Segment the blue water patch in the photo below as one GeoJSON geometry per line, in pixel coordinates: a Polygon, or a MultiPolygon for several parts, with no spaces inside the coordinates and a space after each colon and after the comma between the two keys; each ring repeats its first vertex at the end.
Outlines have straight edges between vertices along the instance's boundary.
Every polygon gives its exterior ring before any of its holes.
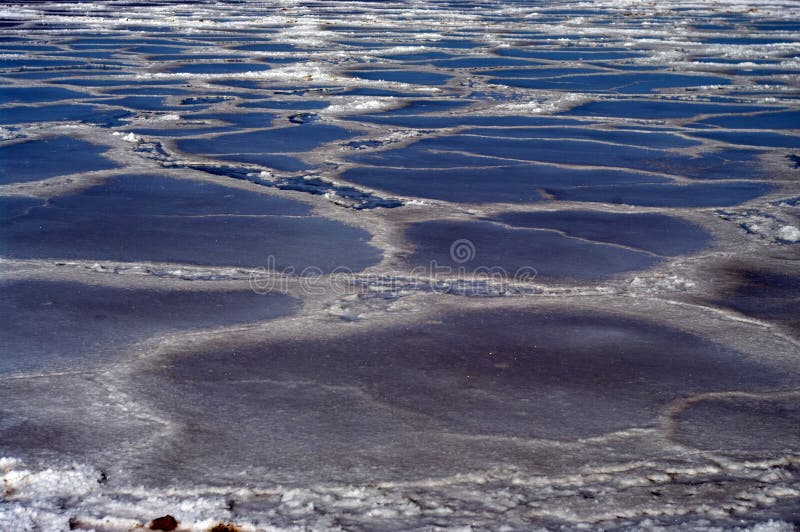
{"type": "Polygon", "coordinates": [[[116,57],[120,52],[116,50],[111,51],[97,50],[90,50],[80,51],[72,50],[67,52],[61,52],[48,54],[55,57],[63,57],[84,58],[106,60],[114,58],[119,60],[107,64],[123,64],[119,62],[120,58],[116,57]]]}
{"type": "MultiPolygon", "coordinates": [[[[7,196],[0,198],[0,206],[3,206],[0,210],[0,224],[8,223],[18,217],[23,216],[34,206],[42,206],[47,202],[44,199],[36,198],[13,196],[7,196]]],[[[3,252],[0,247],[0,254],[3,252]]],[[[2,238],[2,234],[0,234],[0,239],[2,238]]]]}
{"type": "Polygon", "coordinates": [[[671,182],[667,178],[623,170],[585,169],[563,168],[550,165],[526,164],[480,167],[476,163],[474,167],[430,169],[385,168],[360,166],[345,171],[340,178],[350,182],[391,192],[398,195],[467,203],[490,203],[494,202],[525,203],[539,202],[544,200],[543,190],[549,187],[565,187],[603,185],[608,186],[643,183],[664,183],[671,182]]]}
{"type": "Polygon", "coordinates": [[[50,45],[40,45],[25,43],[27,44],[4,44],[0,45],[0,52],[4,53],[31,52],[53,52],[62,51],[62,48],[50,45]]]}
{"type": "MultiPolygon", "coordinates": [[[[570,67],[539,67],[533,66],[530,68],[521,68],[497,70],[481,71],[475,73],[500,78],[521,78],[528,79],[551,78],[580,74],[590,74],[594,73],[607,72],[601,69],[592,68],[570,67]]],[[[493,83],[504,83],[503,79],[492,80],[493,83]]]]}
{"type": "Polygon", "coordinates": [[[800,31],[800,24],[795,20],[783,20],[761,21],[751,21],[752,28],[757,31],[782,31],[795,32],[800,31]]]}
{"type": "MultiPolygon", "coordinates": [[[[758,158],[760,152],[749,150],[722,150],[693,156],[647,148],[580,140],[526,139],[485,137],[461,134],[425,139],[406,147],[376,153],[352,155],[349,159],[365,164],[396,167],[434,168],[464,166],[485,166],[510,164],[514,161],[542,162],[569,165],[601,166],[659,172],[701,179],[730,178],[750,178],[759,175],[758,158]],[[479,157],[486,157],[482,163],[479,157]]],[[[647,135],[634,136],[646,142],[647,135]]]]}
{"type": "Polygon", "coordinates": [[[406,237],[415,250],[408,259],[409,265],[415,267],[428,267],[435,262],[439,267],[464,268],[468,271],[480,267],[489,268],[498,267],[509,273],[508,278],[513,278],[517,272],[523,269],[531,269],[536,272],[537,279],[584,280],[604,279],[623,272],[647,269],[660,262],[659,258],[647,253],[599,243],[590,243],[579,239],[566,237],[552,231],[523,228],[510,228],[490,222],[470,222],[433,221],[412,224],[406,233],[406,237]],[[461,239],[468,239],[475,252],[474,259],[468,262],[456,261],[451,252],[451,244],[461,239]]]}
{"type": "Polygon", "coordinates": [[[693,223],[677,218],[660,214],[646,213],[625,214],[597,211],[560,210],[556,211],[522,212],[506,213],[492,218],[516,227],[520,227],[558,230],[569,236],[574,236],[594,241],[627,246],[666,256],[673,256],[700,251],[712,240],[709,233],[693,223]]]}
{"type": "Polygon", "coordinates": [[[123,119],[131,117],[132,113],[128,111],[116,110],[105,110],[94,106],[79,104],[63,104],[59,105],[37,106],[19,106],[0,109],[0,124],[11,124],[58,121],[78,121],[96,124],[105,127],[116,127],[124,124],[123,119]]]}
{"type": "Polygon", "coordinates": [[[685,185],[648,184],[632,185],[619,185],[611,187],[599,186],[591,186],[576,188],[549,188],[546,192],[558,200],[567,201],[597,202],[613,204],[660,207],[709,207],[737,205],[771,192],[775,187],[765,183],[743,182],[732,182],[730,183],[705,183],[685,185]]]}
{"type": "Polygon", "coordinates": [[[452,76],[438,73],[423,71],[401,70],[360,70],[358,71],[350,71],[350,75],[357,78],[376,81],[396,82],[413,84],[439,86],[445,84],[452,76]]]}
{"type": "Polygon", "coordinates": [[[750,115],[723,116],[707,118],[697,123],[735,129],[761,129],[765,130],[782,129],[800,129],[800,111],[795,110],[791,111],[783,111],[750,115]]]}
{"type": "Polygon", "coordinates": [[[210,154],[207,156],[217,159],[232,162],[255,164],[277,170],[288,172],[297,172],[311,170],[312,166],[304,162],[296,157],[282,154],[259,151],[254,152],[236,153],[210,154]]]}
{"type": "Polygon", "coordinates": [[[707,76],[655,73],[610,73],[599,75],[588,75],[566,76],[554,79],[516,79],[496,78],[490,79],[491,83],[534,89],[561,90],[591,92],[614,92],[622,94],[646,94],[660,89],[703,86],[710,85],[727,85],[731,82],[725,78],[714,76],[707,76]]]}
{"type": "Polygon", "coordinates": [[[279,269],[294,267],[298,272],[309,265],[327,272],[340,265],[358,270],[380,261],[381,252],[367,244],[369,233],[328,219],[306,216],[310,208],[298,202],[214,184],[144,175],[113,178],[106,183],[75,194],[52,198],[47,207],[35,207],[5,224],[0,236],[5,257],[171,262],[219,266],[266,267],[267,257],[273,256],[279,269]]]}
{"type": "Polygon", "coordinates": [[[422,129],[441,128],[449,128],[468,125],[481,126],[494,126],[501,127],[551,125],[580,125],[586,123],[577,120],[561,118],[520,116],[438,116],[412,115],[408,116],[392,114],[388,112],[374,115],[362,115],[347,117],[356,121],[422,129]]]}
{"type": "Polygon", "coordinates": [[[566,115],[653,119],[688,118],[705,114],[722,114],[747,113],[774,110],[768,107],[740,105],[726,105],[700,102],[694,103],[666,100],[610,100],[590,102],[559,114],[566,115]]]}
{"type": "Polygon", "coordinates": [[[175,47],[176,45],[180,47],[203,46],[203,43],[189,42],[178,42],[173,39],[159,39],[151,38],[134,40],[116,37],[110,37],[106,38],[100,37],[80,37],[68,43],[71,47],[79,47],[84,48],[88,47],[99,48],[125,48],[126,45],[135,46],[135,51],[146,53],[143,49],[146,46],[160,46],[175,47]]]}
{"type": "Polygon", "coordinates": [[[596,49],[587,49],[547,50],[543,50],[519,48],[499,48],[494,52],[501,56],[558,61],[576,61],[607,60],[626,59],[635,57],[639,57],[643,54],[629,51],[618,51],[614,50],[600,51],[596,49]]]}
{"type": "Polygon", "coordinates": [[[181,74],[235,74],[253,71],[262,71],[269,70],[271,66],[261,63],[222,62],[216,63],[186,63],[167,69],[166,72],[181,74]]]}
{"type": "Polygon", "coordinates": [[[61,209],[74,209],[85,213],[102,212],[112,204],[115,215],[169,216],[257,215],[261,214],[301,216],[310,214],[311,209],[308,205],[292,200],[202,181],[169,178],[155,175],[128,175],[111,178],[104,184],[73,194],[53,198],[50,203],[54,207],[61,209]]]}
{"type": "Polygon", "coordinates": [[[167,45],[140,45],[127,48],[127,51],[143,54],[180,54],[185,48],[184,46],[176,45],[177,46],[167,45]]]}
{"type": "Polygon", "coordinates": [[[790,39],[775,37],[704,37],[701,42],[712,44],[735,45],[753,45],[796,44],[796,41],[790,39]]]}
{"type": "Polygon", "coordinates": [[[247,58],[244,56],[225,54],[189,54],[183,53],[181,54],[155,55],[148,57],[148,61],[157,62],[179,62],[200,61],[223,60],[241,60],[247,58]]]}
{"type": "Polygon", "coordinates": [[[733,144],[762,147],[795,148],[800,148],[800,137],[796,135],[790,135],[760,131],[759,132],[747,131],[698,131],[692,133],[693,136],[720,141],[733,144]]]}
{"type": "Polygon", "coordinates": [[[488,68],[497,67],[520,66],[524,65],[535,66],[537,63],[520,59],[496,57],[469,57],[467,58],[461,58],[433,61],[432,64],[438,68],[488,68]]]}
{"type": "Polygon", "coordinates": [[[388,55],[381,56],[380,58],[405,62],[426,61],[441,59],[447,59],[455,57],[455,55],[439,51],[431,51],[417,53],[411,53],[388,55]]]}
{"type": "Polygon", "coordinates": [[[3,87],[0,91],[0,104],[19,103],[35,103],[56,101],[70,99],[82,99],[91,97],[90,94],[78,92],[60,87],[49,87],[34,86],[30,87],[3,87]]]}
{"type": "Polygon", "coordinates": [[[145,86],[143,87],[129,87],[103,90],[104,94],[128,96],[145,96],[158,95],[162,96],[187,94],[189,91],[184,88],[180,88],[164,86],[145,86]]]}
{"type": "Polygon", "coordinates": [[[0,69],[25,68],[50,68],[84,65],[86,64],[79,61],[60,59],[21,58],[12,57],[8,57],[6,58],[0,58],[0,69]]]}
{"type": "Polygon", "coordinates": [[[259,131],[223,135],[207,139],[187,139],[178,142],[180,149],[194,153],[238,153],[254,151],[273,153],[295,153],[309,151],[325,143],[337,140],[341,140],[354,136],[350,131],[336,126],[328,125],[307,124],[300,126],[279,128],[259,131]]]}
{"type": "Polygon", "coordinates": [[[329,102],[320,100],[261,100],[257,101],[251,101],[240,103],[238,107],[243,108],[283,109],[298,110],[312,110],[323,109],[329,106],[329,102]]]}
{"type": "Polygon", "coordinates": [[[27,70],[7,72],[0,73],[1,76],[13,79],[34,80],[41,80],[50,83],[58,83],[57,78],[64,78],[68,76],[75,76],[75,79],[80,79],[76,76],[92,76],[103,75],[109,78],[126,74],[126,72],[120,70],[100,69],[96,69],[88,68],[88,65],[82,65],[78,68],[67,68],[48,70],[49,69],[35,70],[27,70]]]}
{"type": "Polygon", "coordinates": [[[444,38],[446,39],[441,39],[431,42],[423,42],[422,44],[425,46],[440,48],[465,50],[480,46],[482,45],[472,40],[452,38],[444,38]]]}
{"type": "Polygon", "coordinates": [[[537,128],[482,128],[463,130],[460,134],[518,139],[541,139],[554,138],[584,140],[596,140],[611,143],[626,144],[658,149],[681,148],[696,146],[702,143],[698,141],[687,139],[673,133],[649,131],[619,130],[579,128],[571,127],[541,127],[537,128]]]}
{"type": "MultiPolygon", "coordinates": [[[[184,84],[185,80],[138,80],[100,77],[88,78],[69,77],[71,78],[59,79],[49,82],[54,84],[71,85],[85,87],[135,87],[166,86],[184,84]]],[[[117,73],[112,73],[112,75],[127,75],[126,71],[117,73]]],[[[91,72],[88,74],[97,76],[100,72],[91,72]]],[[[63,77],[65,73],[61,72],[58,77],[63,77]]]]}
{"type": "Polygon", "coordinates": [[[760,77],[765,77],[783,75],[797,75],[798,73],[796,68],[777,68],[773,69],[757,68],[737,68],[735,69],[726,69],[724,73],[737,76],[745,76],[749,78],[760,77]]]}
{"type": "Polygon", "coordinates": [[[40,140],[34,140],[10,144],[0,144],[0,183],[4,184],[42,180],[53,176],[117,168],[117,164],[101,155],[109,148],[69,137],[54,137],[40,140]]]}
{"type": "Polygon", "coordinates": [[[348,130],[335,126],[311,123],[298,126],[242,133],[236,133],[205,139],[182,139],[177,141],[177,147],[184,152],[230,161],[258,164],[286,171],[306,170],[308,166],[297,159],[286,154],[307,152],[327,142],[346,139],[354,135],[348,130]]]}

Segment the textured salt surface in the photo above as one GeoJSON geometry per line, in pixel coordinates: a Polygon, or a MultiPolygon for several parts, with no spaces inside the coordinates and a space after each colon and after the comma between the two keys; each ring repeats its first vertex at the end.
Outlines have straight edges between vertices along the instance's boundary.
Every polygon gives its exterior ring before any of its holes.
{"type": "Polygon", "coordinates": [[[133,3],[97,1],[76,3],[31,2],[0,7],[0,260],[3,272],[0,396],[0,470],[4,487],[0,530],[142,530],[155,518],[173,514],[181,530],[274,529],[426,530],[443,528],[542,529],[792,530],[800,523],[798,321],[798,65],[800,14],[793,0],[695,2],[432,2],[133,3]]]}
{"type": "Polygon", "coordinates": [[[677,440],[701,449],[743,449],[756,451],[789,452],[800,447],[800,433],[796,430],[800,422],[800,412],[796,396],[765,398],[741,394],[728,398],[710,398],[692,404],[677,416],[675,432],[677,440]]]}
{"type": "Polygon", "coordinates": [[[4,282],[2,338],[4,354],[2,365],[2,374],[40,370],[84,369],[99,364],[106,364],[118,357],[121,348],[144,337],[181,329],[210,328],[270,319],[292,313],[296,303],[289,297],[279,294],[262,297],[250,290],[206,292],[147,289],[124,289],[89,285],[77,282],[43,281],[4,282]]]}
{"type": "MultiPolygon", "coordinates": [[[[491,313],[476,311],[439,315],[436,327],[420,329],[410,336],[404,327],[388,327],[332,339],[239,344],[227,341],[171,355],[168,367],[144,368],[131,376],[130,387],[156,415],[167,415],[178,434],[147,449],[132,447],[125,463],[105,461],[98,465],[112,472],[125,471],[134,481],[157,485],[191,482],[200,468],[211,484],[240,482],[242,469],[269,476],[270,482],[357,482],[367,473],[375,482],[444,475],[455,468],[465,473],[483,468],[485,448],[450,456],[440,439],[441,433],[498,438],[491,444],[494,465],[520,459],[510,438],[561,440],[592,437],[632,427],[652,426],[665,404],[688,394],[729,390],[762,391],[788,382],[787,377],[702,339],[650,323],[610,315],[554,311],[495,311],[491,313]],[[196,424],[201,424],[205,437],[191,437],[196,424]],[[309,468],[302,456],[316,456],[316,465],[309,468]]],[[[47,442],[28,441],[15,451],[31,459],[49,450],[47,442]]],[[[61,450],[69,456],[86,460],[85,450],[77,444],[61,450]]]]}

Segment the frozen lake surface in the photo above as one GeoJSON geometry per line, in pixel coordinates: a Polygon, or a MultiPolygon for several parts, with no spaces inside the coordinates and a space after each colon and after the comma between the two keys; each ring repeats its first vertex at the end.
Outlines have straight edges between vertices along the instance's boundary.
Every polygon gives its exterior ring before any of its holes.
{"type": "Polygon", "coordinates": [[[790,531],[800,526],[800,6],[794,0],[640,1],[224,2],[9,2],[0,7],[0,253],[3,274],[0,331],[0,472],[3,478],[2,530],[124,530],[163,529],[170,514],[182,530],[234,530],[629,529],[790,531]]]}

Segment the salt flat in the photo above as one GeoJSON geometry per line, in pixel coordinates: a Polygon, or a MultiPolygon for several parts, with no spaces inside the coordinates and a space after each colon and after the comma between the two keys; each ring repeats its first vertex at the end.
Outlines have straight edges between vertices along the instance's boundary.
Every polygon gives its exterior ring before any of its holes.
{"type": "Polygon", "coordinates": [[[157,530],[173,516],[179,530],[543,529],[794,530],[800,523],[800,322],[800,243],[800,6],[789,0],[662,1],[368,2],[9,2],[0,8],[0,249],[3,295],[0,328],[0,464],[4,487],[0,526],[3,530],[157,530]]]}

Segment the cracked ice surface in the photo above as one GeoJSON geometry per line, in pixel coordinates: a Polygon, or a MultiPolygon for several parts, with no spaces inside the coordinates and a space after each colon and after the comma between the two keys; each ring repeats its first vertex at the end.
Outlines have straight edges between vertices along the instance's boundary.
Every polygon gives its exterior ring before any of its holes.
{"type": "Polygon", "coordinates": [[[0,8],[0,258],[3,270],[0,444],[3,487],[0,528],[11,530],[138,530],[164,514],[176,517],[180,530],[207,530],[224,523],[241,530],[494,528],[515,529],[631,528],[793,530],[800,521],[800,345],[798,257],[800,10],[794,0],[598,1],[285,2],[10,2],[0,8]]]}

